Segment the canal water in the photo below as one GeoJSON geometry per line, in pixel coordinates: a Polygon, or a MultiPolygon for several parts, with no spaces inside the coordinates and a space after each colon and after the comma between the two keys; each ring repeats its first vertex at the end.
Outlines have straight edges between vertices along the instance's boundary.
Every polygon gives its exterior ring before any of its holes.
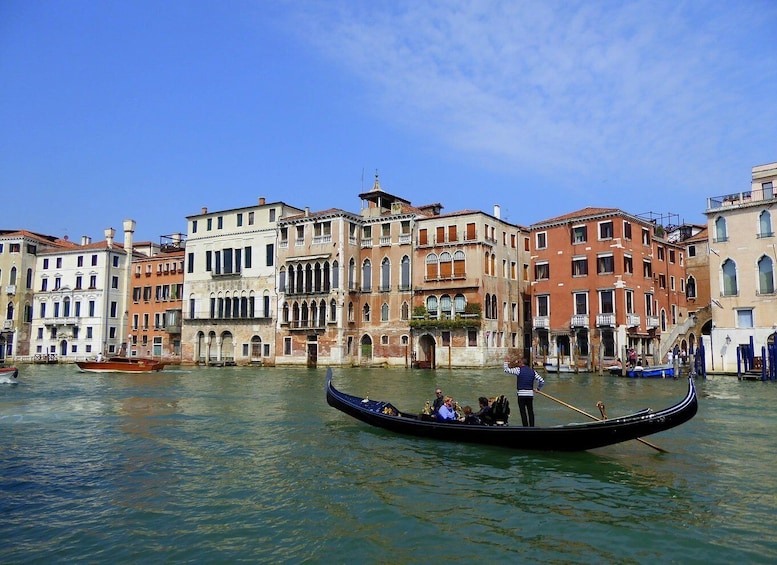
{"type": "MultiPolygon", "coordinates": [[[[347,563],[532,562],[555,563],[773,563],[777,558],[775,527],[777,498],[777,383],[739,381],[733,377],[714,377],[698,381],[700,412],[690,423],[646,439],[670,452],[660,453],[636,441],[583,453],[537,453],[409,438],[371,428],[327,406],[324,395],[325,369],[215,368],[173,368],[151,375],[99,375],[78,373],[72,366],[21,366],[19,384],[0,386],[0,563],[347,563]]],[[[336,369],[335,384],[344,391],[390,401],[401,409],[419,411],[438,385],[463,404],[477,405],[477,397],[512,392],[515,381],[498,369],[463,371],[336,369]]],[[[661,409],[682,399],[688,381],[563,374],[547,376],[546,393],[595,415],[597,401],[604,402],[609,418],[646,407],[661,409]]],[[[538,425],[586,421],[585,417],[545,397],[535,399],[538,425]]]]}

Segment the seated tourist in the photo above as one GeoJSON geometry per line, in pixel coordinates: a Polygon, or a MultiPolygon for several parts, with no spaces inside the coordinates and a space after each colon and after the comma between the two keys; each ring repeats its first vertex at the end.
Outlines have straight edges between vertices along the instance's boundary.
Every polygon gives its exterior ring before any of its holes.
{"type": "Polygon", "coordinates": [[[480,397],[478,401],[479,403],[479,411],[473,415],[479,419],[480,423],[485,424],[491,425],[495,423],[492,412],[490,404],[488,398],[484,397],[480,397]]]}
{"type": "Polygon", "coordinates": [[[471,407],[467,405],[463,409],[463,415],[461,421],[466,424],[475,425],[480,425],[481,423],[480,419],[474,414],[471,407]]]}
{"type": "Polygon", "coordinates": [[[453,407],[453,399],[449,396],[445,396],[443,402],[437,412],[437,420],[442,421],[448,421],[453,422],[457,421],[457,417],[455,411],[453,407]]]}

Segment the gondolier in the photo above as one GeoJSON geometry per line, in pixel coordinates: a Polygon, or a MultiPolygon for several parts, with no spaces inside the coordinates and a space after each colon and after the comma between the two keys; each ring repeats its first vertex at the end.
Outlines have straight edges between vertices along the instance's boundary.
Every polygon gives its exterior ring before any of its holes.
{"type": "Polygon", "coordinates": [[[504,363],[504,372],[516,375],[518,404],[523,426],[534,427],[535,423],[533,405],[534,390],[540,390],[544,384],[544,380],[535,370],[528,366],[528,361],[524,356],[518,359],[516,366],[510,367],[511,363],[506,359],[504,363]]]}

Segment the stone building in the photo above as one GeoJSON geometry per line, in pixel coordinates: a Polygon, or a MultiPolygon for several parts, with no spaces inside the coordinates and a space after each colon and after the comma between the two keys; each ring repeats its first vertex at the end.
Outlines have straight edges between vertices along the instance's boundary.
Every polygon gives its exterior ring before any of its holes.
{"type": "Polygon", "coordinates": [[[248,364],[274,364],[276,347],[275,321],[277,317],[276,266],[277,225],[279,220],[304,211],[281,202],[268,203],[260,197],[257,205],[213,212],[203,208],[201,213],[187,217],[186,260],[184,278],[184,305],[181,344],[182,362],[215,365],[248,364]]]}

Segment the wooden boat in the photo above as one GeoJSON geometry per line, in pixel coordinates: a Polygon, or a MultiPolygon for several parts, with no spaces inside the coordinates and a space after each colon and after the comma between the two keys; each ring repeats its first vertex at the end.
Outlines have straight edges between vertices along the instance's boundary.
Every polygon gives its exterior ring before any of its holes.
{"type": "Polygon", "coordinates": [[[101,361],[80,361],[76,363],[80,371],[84,372],[107,373],[144,373],[157,372],[163,370],[164,366],[163,362],[145,358],[112,357],[101,361]]]}
{"type": "Polygon", "coordinates": [[[354,396],[337,390],[332,383],[332,369],[327,370],[326,397],[329,405],[355,418],[373,426],[404,434],[442,440],[493,445],[512,449],[556,451],[583,451],[611,445],[667,430],[685,423],[697,413],[698,403],[694,380],[690,379],[686,397],[675,405],[657,412],[647,409],[625,416],[609,419],[547,427],[493,426],[438,422],[414,413],[402,412],[388,402],[354,396]]]}
{"type": "Polygon", "coordinates": [[[8,367],[0,367],[0,383],[12,384],[17,382],[18,372],[18,368],[14,366],[8,367]]]}
{"type": "Polygon", "coordinates": [[[673,365],[666,364],[668,365],[659,365],[651,367],[642,367],[638,365],[632,369],[627,369],[626,376],[633,378],[674,378],[674,369],[673,365]]]}

